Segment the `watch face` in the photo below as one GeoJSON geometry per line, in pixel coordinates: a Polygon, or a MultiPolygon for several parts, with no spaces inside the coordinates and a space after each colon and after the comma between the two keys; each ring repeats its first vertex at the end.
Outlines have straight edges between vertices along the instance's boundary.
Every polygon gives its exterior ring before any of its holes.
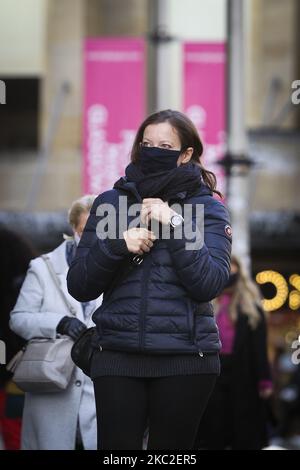
{"type": "Polygon", "coordinates": [[[177,226],[182,224],[182,217],[179,215],[173,215],[171,219],[171,222],[173,226],[177,226]]]}

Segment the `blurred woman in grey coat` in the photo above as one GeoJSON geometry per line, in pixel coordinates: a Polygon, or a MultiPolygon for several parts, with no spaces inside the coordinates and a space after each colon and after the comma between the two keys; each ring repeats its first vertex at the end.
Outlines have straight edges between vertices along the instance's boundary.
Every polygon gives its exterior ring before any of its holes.
{"type": "MultiPolygon", "coordinates": [[[[66,280],[67,271],[76,250],[76,246],[83,230],[95,197],[91,196],[84,196],[73,203],[69,213],[69,221],[75,237],[69,237],[57,248],[48,255],[54,269],[60,281],[61,287],[69,302],[76,311],[76,317],[71,316],[53,280],[43,259],[39,257],[31,261],[28,271],[15,307],[11,313],[10,326],[13,331],[27,340],[37,337],[55,338],[58,333],[69,336],[75,340],[86,327],[94,326],[91,317],[94,310],[101,304],[101,299],[85,303],[80,303],[70,296],[67,289],[66,280]]],[[[21,448],[25,450],[69,450],[77,448],[96,449],[96,441],[97,437],[95,404],[92,381],[79,368],[75,367],[70,383],[65,391],[54,393],[26,393],[22,427],[21,448]]]]}

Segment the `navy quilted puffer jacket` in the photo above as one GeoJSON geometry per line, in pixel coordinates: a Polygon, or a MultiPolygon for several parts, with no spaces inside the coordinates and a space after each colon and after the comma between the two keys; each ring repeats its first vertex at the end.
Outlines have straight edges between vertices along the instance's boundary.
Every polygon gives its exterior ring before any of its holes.
{"type": "MultiPolygon", "coordinates": [[[[136,266],[127,275],[123,276],[108,295],[109,287],[132,255],[127,250],[123,253],[116,249],[118,240],[105,239],[100,241],[96,234],[96,226],[103,217],[95,215],[99,204],[108,203],[119,209],[119,196],[128,196],[128,206],[141,200],[134,185],[123,177],[117,189],[107,191],[98,196],[94,203],[86,226],[77,250],[76,257],[69,270],[67,280],[69,292],[77,300],[82,302],[92,300],[104,293],[103,303],[93,315],[93,319],[96,324],[100,344],[103,349],[156,354],[203,354],[219,351],[220,347],[219,336],[210,301],[221,293],[229,277],[230,269],[231,239],[229,215],[225,205],[213,198],[211,190],[204,184],[199,188],[199,193],[186,200],[184,193],[179,193],[176,202],[192,204],[194,210],[197,204],[204,204],[204,242],[200,249],[186,250],[186,238],[156,239],[154,245],[141,264],[136,266]]],[[[194,229],[197,223],[193,219],[194,229]]],[[[128,223],[131,218],[127,216],[128,223]]]]}

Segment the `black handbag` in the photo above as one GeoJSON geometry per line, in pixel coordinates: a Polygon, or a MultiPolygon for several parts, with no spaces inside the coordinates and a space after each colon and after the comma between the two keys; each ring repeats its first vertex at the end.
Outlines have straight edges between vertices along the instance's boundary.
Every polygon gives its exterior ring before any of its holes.
{"type": "Polygon", "coordinates": [[[80,368],[84,373],[86,375],[90,377],[91,373],[90,374],[92,356],[94,351],[95,351],[95,347],[94,342],[97,337],[96,327],[92,327],[85,330],[74,343],[71,350],[71,357],[76,366],[80,368]]]}
{"type": "MultiPolygon", "coordinates": [[[[91,363],[93,354],[98,346],[98,335],[96,327],[92,327],[85,330],[78,338],[74,343],[71,350],[71,357],[76,366],[80,368],[84,373],[86,375],[90,377],[91,375],[91,363]]],[[[134,255],[130,260],[130,265],[126,259],[126,270],[121,270],[119,275],[114,279],[105,295],[105,300],[99,308],[103,307],[107,304],[108,299],[113,291],[115,286],[121,281],[121,279],[125,278],[134,267],[141,264],[145,258],[141,255],[134,255]]]]}

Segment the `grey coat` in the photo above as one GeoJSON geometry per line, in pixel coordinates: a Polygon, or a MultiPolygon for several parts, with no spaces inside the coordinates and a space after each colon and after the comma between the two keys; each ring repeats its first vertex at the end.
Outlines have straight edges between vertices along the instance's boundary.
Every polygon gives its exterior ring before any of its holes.
{"type": "MultiPolygon", "coordinates": [[[[67,389],[63,392],[34,394],[26,393],[22,429],[21,448],[25,450],[68,450],[74,448],[78,423],[85,449],[96,449],[96,414],[93,387],[92,381],[79,370],[76,366],[71,381],[67,389]]],[[[45,262],[39,257],[31,262],[17,302],[11,314],[10,325],[11,329],[25,339],[39,337],[56,338],[56,328],[61,318],[69,313],[49,273],[45,262]]],[[[101,303],[101,297],[87,306],[85,321],[81,304],[68,294],[66,279],[68,267],[65,255],[66,241],[48,255],[53,266],[61,281],[62,288],[68,299],[69,303],[75,307],[77,318],[86,323],[88,327],[93,325],[91,314],[101,303]]]]}

